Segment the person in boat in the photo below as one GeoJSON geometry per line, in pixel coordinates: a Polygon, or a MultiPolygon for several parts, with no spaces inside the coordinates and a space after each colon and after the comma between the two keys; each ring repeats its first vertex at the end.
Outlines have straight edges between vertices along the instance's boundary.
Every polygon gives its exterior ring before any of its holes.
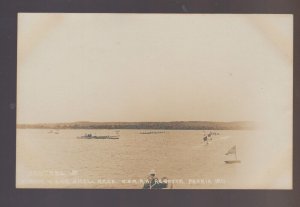
{"type": "Polygon", "coordinates": [[[158,178],[157,179],[156,174],[154,170],[151,170],[149,173],[149,175],[146,182],[144,184],[143,189],[160,189],[160,184],[158,178]]]}

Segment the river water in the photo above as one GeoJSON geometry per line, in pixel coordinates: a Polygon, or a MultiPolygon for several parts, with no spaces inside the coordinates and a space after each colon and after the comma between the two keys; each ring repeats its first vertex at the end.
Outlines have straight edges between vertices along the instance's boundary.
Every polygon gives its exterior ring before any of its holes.
{"type": "Polygon", "coordinates": [[[291,188],[292,178],[292,145],[288,138],[275,136],[266,131],[226,130],[215,131],[220,135],[214,135],[208,143],[203,142],[204,130],[167,130],[160,134],[140,134],[145,130],[87,130],[77,129],[53,130],[58,133],[53,133],[48,129],[17,129],[17,151],[16,184],[18,188],[95,188],[118,189],[140,189],[150,170],[155,170],[158,178],[167,177],[174,189],[250,189],[291,188]],[[114,135],[119,134],[120,139],[77,139],[87,133],[95,135],[114,135]],[[224,160],[235,160],[234,154],[225,156],[225,153],[234,145],[236,146],[237,158],[242,163],[226,164],[224,160]]]}

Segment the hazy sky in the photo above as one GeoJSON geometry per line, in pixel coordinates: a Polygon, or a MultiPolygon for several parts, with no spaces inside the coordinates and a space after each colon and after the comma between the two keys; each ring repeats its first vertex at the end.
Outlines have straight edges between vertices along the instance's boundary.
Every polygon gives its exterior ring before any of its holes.
{"type": "Polygon", "coordinates": [[[18,123],[58,122],[81,121],[177,121],[181,120],[234,121],[247,120],[258,121],[292,117],[292,40],[293,28],[292,15],[231,15],[187,14],[29,14],[21,13],[18,17],[18,39],[17,116],[18,123]]]}

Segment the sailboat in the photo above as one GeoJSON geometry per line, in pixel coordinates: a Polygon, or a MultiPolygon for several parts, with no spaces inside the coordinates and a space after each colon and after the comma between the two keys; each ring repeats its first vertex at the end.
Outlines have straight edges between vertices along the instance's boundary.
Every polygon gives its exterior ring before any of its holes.
{"type": "Polygon", "coordinates": [[[231,147],[225,155],[227,155],[234,154],[235,156],[235,160],[231,160],[223,161],[227,164],[241,163],[241,161],[237,159],[236,146],[235,144],[233,147],[231,147]]]}
{"type": "Polygon", "coordinates": [[[203,143],[206,143],[207,146],[209,144],[208,139],[207,135],[206,137],[205,135],[203,138],[203,143]]]}

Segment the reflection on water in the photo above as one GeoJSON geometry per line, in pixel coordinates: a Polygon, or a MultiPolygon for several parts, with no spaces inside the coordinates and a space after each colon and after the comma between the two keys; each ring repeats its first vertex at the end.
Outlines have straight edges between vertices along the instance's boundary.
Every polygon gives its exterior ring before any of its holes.
{"type": "Polygon", "coordinates": [[[273,137],[262,131],[216,131],[220,134],[212,136],[212,140],[207,145],[203,140],[203,130],[168,130],[163,133],[140,133],[144,130],[54,130],[58,133],[52,133],[45,129],[17,129],[17,187],[46,188],[141,188],[151,169],[155,169],[158,178],[167,177],[173,184],[174,189],[182,188],[186,189],[229,188],[265,188],[288,187],[291,181],[290,156],[290,144],[279,139],[273,137]],[[120,139],[78,139],[78,137],[88,133],[99,136],[119,134],[120,139]],[[235,159],[233,155],[224,155],[233,145],[237,146],[237,156],[241,164],[225,164],[224,160],[235,159]],[[278,161],[281,163],[279,168],[278,161]]]}

